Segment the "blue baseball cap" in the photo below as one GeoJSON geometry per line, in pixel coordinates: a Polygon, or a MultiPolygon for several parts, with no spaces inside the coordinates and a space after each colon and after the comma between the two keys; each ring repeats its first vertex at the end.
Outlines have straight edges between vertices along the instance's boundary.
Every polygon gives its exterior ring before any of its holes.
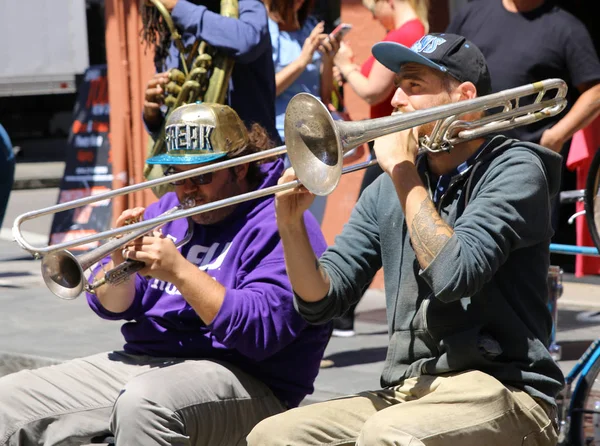
{"type": "Polygon", "coordinates": [[[484,57],[480,50],[471,42],[462,36],[446,33],[435,33],[424,36],[409,48],[403,45],[393,42],[379,42],[372,47],[372,54],[379,62],[396,74],[404,64],[413,63],[424,65],[450,75],[461,82],[471,82],[476,86],[478,97],[492,93],[490,74],[484,57]]]}

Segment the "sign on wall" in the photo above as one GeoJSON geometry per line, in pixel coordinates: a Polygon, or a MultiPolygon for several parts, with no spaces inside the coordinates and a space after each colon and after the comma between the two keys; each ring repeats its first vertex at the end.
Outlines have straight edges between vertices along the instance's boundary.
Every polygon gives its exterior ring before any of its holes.
{"type": "MultiPolygon", "coordinates": [[[[113,177],[110,157],[109,134],[109,112],[107,74],[107,65],[98,65],[87,68],[83,81],[78,89],[78,95],[74,111],[74,119],[69,137],[65,171],[61,184],[58,202],[62,203],[102,193],[111,190],[113,177]]],[[[56,214],[51,225],[50,244],[63,242],[100,232],[107,229],[110,224],[112,210],[110,200],[105,200],[56,214]]],[[[73,248],[74,251],[84,251],[97,247],[100,242],[96,242],[83,246],[73,248]]]]}

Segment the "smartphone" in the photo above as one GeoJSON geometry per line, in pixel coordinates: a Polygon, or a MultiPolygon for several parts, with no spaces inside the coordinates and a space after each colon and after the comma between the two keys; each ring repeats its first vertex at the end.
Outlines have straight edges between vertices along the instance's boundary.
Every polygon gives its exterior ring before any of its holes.
{"type": "Polygon", "coordinates": [[[347,23],[341,23],[329,34],[329,38],[331,39],[335,38],[339,41],[341,41],[348,32],[352,29],[352,25],[347,23]]]}

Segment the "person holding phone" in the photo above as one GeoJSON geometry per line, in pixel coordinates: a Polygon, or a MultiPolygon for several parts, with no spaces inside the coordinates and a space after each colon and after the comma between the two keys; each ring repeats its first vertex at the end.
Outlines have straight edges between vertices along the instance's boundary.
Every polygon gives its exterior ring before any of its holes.
{"type": "MultiPolygon", "coordinates": [[[[358,96],[370,104],[370,118],[389,116],[393,110],[391,102],[395,90],[394,83],[395,73],[385,67],[371,56],[360,66],[354,63],[354,55],[350,47],[342,42],[334,60],[335,66],[339,69],[342,76],[358,96]]],[[[428,16],[429,0],[363,0],[363,5],[371,11],[374,18],[382,24],[388,32],[382,40],[399,43],[409,48],[429,31],[428,16]]],[[[348,312],[338,319],[334,320],[333,336],[348,337],[354,336],[354,314],[358,302],[349,308],[348,312]]],[[[382,172],[378,163],[366,169],[360,189],[359,196],[382,172]]],[[[369,143],[370,156],[374,158],[373,142],[369,143]]]]}
{"type": "MultiPolygon", "coordinates": [[[[333,59],[339,48],[339,40],[331,37],[324,32],[324,22],[319,22],[312,14],[314,0],[265,0],[269,18],[268,23],[272,46],[273,61],[275,66],[276,94],[275,106],[276,120],[276,128],[281,139],[284,140],[284,119],[287,106],[292,97],[301,92],[308,92],[319,98],[326,104],[330,102],[333,86],[333,59]]],[[[321,224],[324,213],[326,197],[317,200],[310,210],[321,224]]]]}

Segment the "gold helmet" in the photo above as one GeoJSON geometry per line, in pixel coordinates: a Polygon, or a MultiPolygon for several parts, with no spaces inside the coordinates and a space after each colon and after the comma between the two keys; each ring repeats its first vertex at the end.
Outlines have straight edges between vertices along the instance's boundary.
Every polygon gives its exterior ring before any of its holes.
{"type": "Polygon", "coordinates": [[[181,106],[174,110],[168,117],[165,127],[165,138],[166,152],[147,159],[148,164],[170,165],[193,164],[200,164],[226,157],[233,157],[242,153],[249,143],[248,135],[245,125],[236,112],[229,106],[211,103],[194,103],[181,106]]]}

